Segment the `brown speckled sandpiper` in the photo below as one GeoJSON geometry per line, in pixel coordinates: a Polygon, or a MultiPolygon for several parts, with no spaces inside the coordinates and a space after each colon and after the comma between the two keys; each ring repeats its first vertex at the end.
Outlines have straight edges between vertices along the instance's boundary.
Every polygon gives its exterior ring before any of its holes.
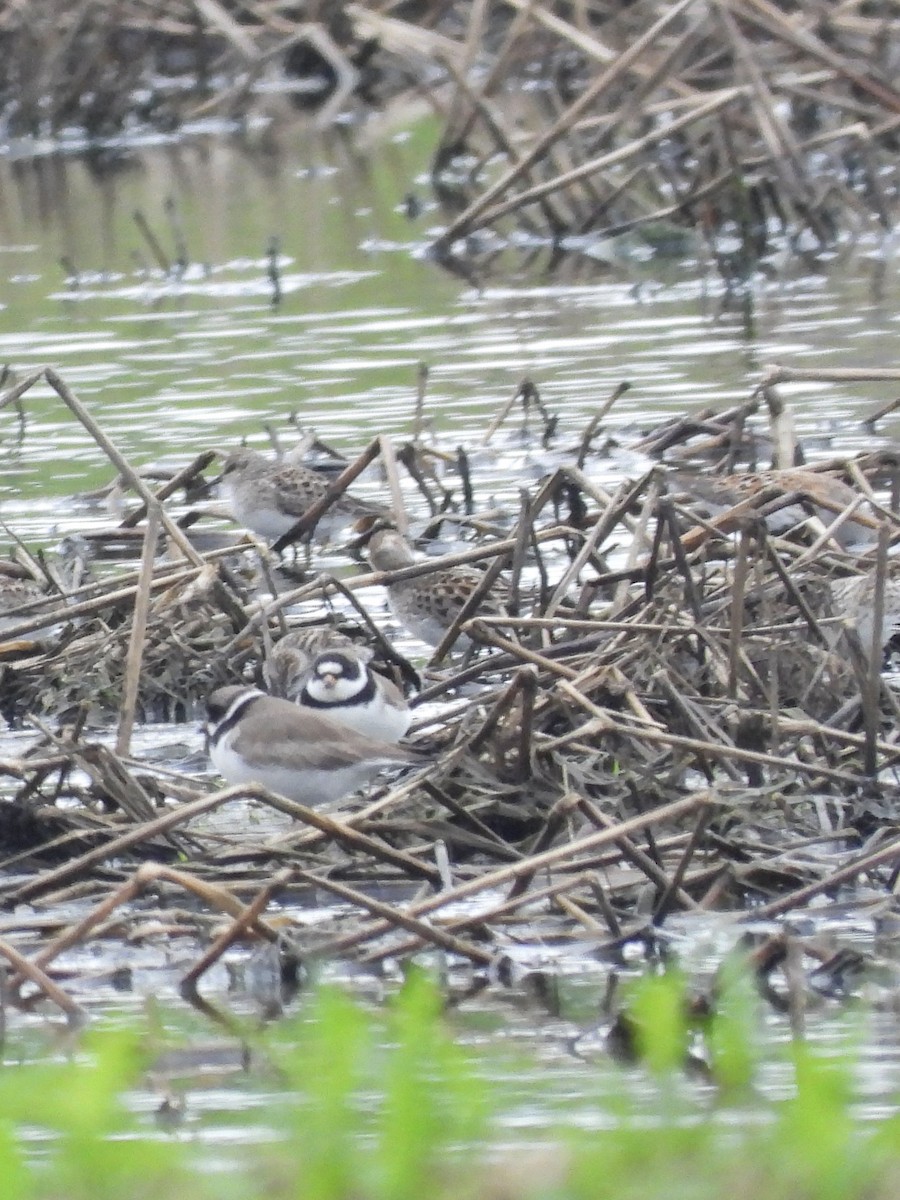
{"type": "MultiPolygon", "coordinates": [[[[221,488],[235,520],[265,539],[275,541],[291,530],[306,512],[325,495],[332,481],[326,474],[305,465],[273,462],[255,450],[245,447],[231,451],[225,458],[221,478],[221,488]]],[[[333,502],[316,525],[315,536],[321,542],[329,541],[348,525],[365,517],[384,516],[384,509],[345,493],[333,502]]]]}
{"type": "MultiPolygon", "coordinates": [[[[434,570],[411,579],[391,582],[386,585],[389,604],[394,615],[409,631],[432,647],[439,644],[463,607],[483,581],[482,573],[463,565],[443,567],[436,560],[434,570]]],[[[395,529],[384,529],[376,532],[369,541],[367,549],[369,559],[375,570],[391,572],[413,565],[418,561],[405,538],[395,529]]],[[[478,612],[499,615],[504,610],[489,592],[478,606],[478,612]]],[[[457,647],[466,648],[471,640],[463,633],[456,642],[457,647]]]]}

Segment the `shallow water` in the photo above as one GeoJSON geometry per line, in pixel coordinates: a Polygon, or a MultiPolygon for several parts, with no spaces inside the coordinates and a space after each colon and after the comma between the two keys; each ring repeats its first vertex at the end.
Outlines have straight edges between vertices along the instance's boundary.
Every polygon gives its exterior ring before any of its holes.
{"type": "MultiPolygon", "coordinates": [[[[264,445],[263,422],[270,422],[289,441],[291,416],[346,451],[358,450],[374,431],[403,436],[410,428],[418,363],[429,367],[427,416],[447,447],[479,441],[486,422],[526,376],[534,380],[548,409],[560,415],[559,445],[573,442],[594,410],[623,379],[633,385],[613,409],[608,428],[746,399],[766,363],[827,367],[894,365],[899,283],[889,264],[894,247],[862,239],[811,274],[799,260],[754,283],[750,315],[725,301],[718,282],[698,260],[622,260],[616,270],[599,268],[583,256],[569,258],[551,281],[540,272],[543,260],[509,252],[501,279],[473,289],[428,260],[425,251],[440,217],[431,209],[412,221],[402,211],[406,193],[427,196],[425,176],[433,127],[427,118],[365,149],[310,135],[289,144],[280,156],[218,136],[155,147],[99,177],[76,156],[0,163],[0,275],[5,282],[0,320],[0,358],[21,373],[54,364],[133,464],[183,462],[205,446],[231,446],[245,435],[264,445]],[[177,280],[157,267],[132,215],[140,209],[170,261],[181,230],[190,260],[177,280]],[[273,234],[279,241],[283,301],[273,307],[265,251],[273,234]],[[176,222],[167,217],[168,198],[175,201],[176,222]]],[[[24,437],[12,412],[0,413],[0,516],[25,538],[44,538],[51,526],[66,529],[70,495],[108,482],[111,469],[91,439],[45,386],[28,393],[24,437]]],[[[781,389],[794,406],[799,433],[821,437],[835,427],[844,450],[868,443],[854,423],[869,409],[893,397],[892,384],[797,384],[781,389]]],[[[883,432],[898,433],[900,423],[888,420],[883,432]]]]}
{"type": "MultiPolygon", "coordinates": [[[[697,256],[677,261],[620,257],[613,269],[574,251],[552,278],[544,272],[545,250],[507,250],[503,275],[476,288],[439,268],[425,253],[440,216],[427,204],[427,166],[435,125],[410,113],[403,127],[362,145],[350,134],[327,137],[292,130],[280,146],[212,134],[145,147],[139,156],[100,169],[76,154],[0,162],[0,353],[22,375],[46,363],[55,366],[134,465],[181,465],[203,448],[267,443],[267,422],[289,446],[295,420],[351,455],[379,431],[402,438],[410,432],[418,364],[429,366],[426,414],[441,446],[479,446],[487,422],[528,376],[560,423],[554,447],[518,439],[519,414],[474,461],[482,499],[514,500],[522,479],[537,479],[554,457],[576,446],[586,422],[620,382],[632,384],[605,422],[611,436],[708,406],[724,407],[747,398],[768,362],[803,367],[895,366],[900,292],[893,245],[863,236],[812,270],[801,260],[773,265],[743,304],[725,296],[718,279],[697,256]],[[177,278],[156,265],[132,214],[140,208],[170,259],[181,227],[190,259],[177,278]],[[265,248],[278,237],[282,302],[273,305],[265,248]],[[404,198],[413,192],[426,206],[415,220],[405,214],[404,198]],[[166,216],[168,198],[174,198],[179,228],[166,216]]],[[[73,497],[108,483],[114,474],[94,441],[44,384],[26,396],[24,428],[11,410],[0,413],[0,518],[29,545],[51,545],[66,533],[110,524],[112,516],[73,497]]],[[[782,387],[794,410],[798,433],[814,453],[847,452],[874,444],[860,418],[895,395],[893,384],[832,385],[809,383],[782,387]]],[[[80,1000],[105,1011],[139,1008],[148,992],[177,1004],[177,951],[149,943],[123,952],[133,973],[129,992],[100,980],[122,957],[107,945],[86,947],[66,960],[78,973],[92,963],[99,975],[80,1000]]],[[[898,1087],[896,1027],[873,1038],[862,1068],[876,1103],[898,1087]]],[[[543,1052],[557,1060],[554,1089],[568,1099],[586,1076],[558,1050],[572,1030],[564,1021],[536,1035],[543,1052]]],[[[678,935],[699,964],[714,962],[735,931],[731,924],[678,935]]],[[[183,740],[185,756],[200,749],[195,729],[144,730],[136,746],[160,752],[183,740]]],[[[605,480],[646,465],[614,451],[595,470],[605,480]]],[[[213,1091],[193,1101],[219,1113],[236,1102],[232,1092],[213,1091]]],[[[518,1026],[507,1011],[509,1037],[535,1041],[534,1013],[518,1026]]],[[[534,1087],[510,1124],[536,1121],[534,1087]]],[[[597,966],[575,956],[554,969],[595,974],[597,966]]],[[[540,965],[547,949],[533,945],[522,951],[529,966],[540,965]]],[[[590,1125],[593,1109],[575,1103],[567,1115],[590,1125]]],[[[900,417],[879,426],[886,440],[900,433],[900,417]]],[[[875,923],[865,922],[862,941],[874,944],[875,923]]],[[[226,989],[224,971],[210,986],[226,989]]]]}

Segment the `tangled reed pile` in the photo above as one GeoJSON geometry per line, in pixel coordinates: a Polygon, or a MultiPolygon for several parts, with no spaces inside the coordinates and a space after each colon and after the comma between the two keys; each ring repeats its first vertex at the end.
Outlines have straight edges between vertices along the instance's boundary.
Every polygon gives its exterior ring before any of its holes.
{"type": "MultiPolygon", "coordinates": [[[[528,492],[505,530],[466,513],[478,491],[469,477],[436,489],[427,469],[436,452],[419,438],[398,450],[382,437],[341,478],[350,477],[380,452],[393,497],[427,500],[432,532],[448,522],[468,530],[473,544],[451,561],[483,562],[508,599],[508,615],[462,614],[462,626],[479,648],[473,659],[430,670],[416,704],[429,703],[418,739],[429,750],[430,765],[336,817],[250,787],[210,791],[209,779],[152,767],[128,754],[135,714],[196,715],[208,690],[220,683],[259,680],[266,645],[289,629],[331,621],[375,644],[386,668],[416,677],[357,595],[385,576],[317,577],[262,601],[236,564],[255,556],[250,543],[199,553],[163,503],[209,464],[204,455],[154,493],[115,449],[61,378],[48,369],[0,397],[5,407],[42,378],[87,427],[143,503],[126,524],[147,512],[142,567],[49,602],[5,632],[0,649],[0,691],[8,717],[38,724],[40,736],[27,752],[0,760],[6,850],[0,886],[6,903],[48,909],[78,896],[89,911],[31,959],[0,942],[23,979],[74,1013],[79,1006],[46,975],[47,963],[93,931],[123,928],[118,908],[148,889],[158,896],[157,918],[186,934],[208,936],[220,911],[232,918],[228,930],[198,962],[186,990],[233,940],[252,931],[296,957],[355,957],[371,963],[437,948],[481,969],[496,966],[522,937],[594,945],[594,955],[617,956],[626,943],[656,944],[671,913],[751,912],[758,921],[803,907],[815,896],[872,910],[891,906],[900,854],[895,828],[898,702],[882,675],[881,604],[889,625],[900,621],[889,547],[897,536],[898,463],[886,453],[771,472],[733,471],[769,432],[780,455],[795,456],[773,375],[744,405],[651,428],[636,446],[657,465],[609,494],[590,477],[604,453],[603,414],[594,419],[548,477],[528,492]],[[338,898],[347,908],[326,931],[280,933],[262,917],[273,896],[290,904],[338,898]],[[295,821],[287,832],[243,818],[237,829],[205,824],[215,810],[245,804],[295,821]],[[119,721],[115,748],[84,729],[104,712],[119,721]],[[31,646],[28,631],[52,622],[63,630],[31,646]],[[183,916],[185,891],[215,914],[183,916]],[[702,496],[712,485],[726,498],[715,514],[702,496]],[[161,543],[177,546],[188,561],[158,558],[161,543]]],[[[147,901],[125,927],[147,926],[147,901]]],[[[542,438],[560,438],[548,413],[542,438]]],[[[433,559],[404,573],[432,571],[433,559]]]]}
{"type": "MultiPolygon", "coordinates": [[[[728,283],[741,283],[775,246],[814,252],[844,234],[893,229],[898,199],[896,155],[900,94],[896,87],[900,16],[890,4],[850,3],[835,6],[803,1],[775,4],[767,0],[682,0],[676,3],[533,5],[524,0],[506,0],[516,15],[481,80],[460,79],[435,165],[443,196],[457,210],[434,248],[448,257],[491,256],[515,234],[520,245],[542,240],[603,262],[610,252],[604,240],[627,232],[648,252],[677,248],[689,228],[728,283]],[[514,67],[537,63],[532,88],[498,106],[514,67]]],[[[470,31],[469,46],[477,45],[494,6],[475,6],[483,25],[470,31]]]]}
{"type": "Polygon", "coordinates": [[[643,252],[683,252],[686,231],[730,284],[741,283],[775,247],[812,253],[844,236],[892,230],[897,215],[900,15],[891,0],[847,0],[836,6],[813,0],[646,0],[582,3],[522,0],[311,2],[290,8],[271,0],[129,0],[115,6],[44,0],[28,5],[6,5],[0,15],[0,106],[7,138],[78,131],[92,139],[114,138],[115,154],[128,153],[120,135],[143,125],[171,131],[200,118],[221,117],[239,125],[254,117],[273,119],[279,106],[312,109],[323,126],[351,110],[364,111],[398,98],[427,96],[444,127],[431,167],[434,189],[448,222],[432,248],[439,258],[470,274],[508,245],[584,255],[600,270],[610,254],[608,238],[627,233],[643,252]]]}

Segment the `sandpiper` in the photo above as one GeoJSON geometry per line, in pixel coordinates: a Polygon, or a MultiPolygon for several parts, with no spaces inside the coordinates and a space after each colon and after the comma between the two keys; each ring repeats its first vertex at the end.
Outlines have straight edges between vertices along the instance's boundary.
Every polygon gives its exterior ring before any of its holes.
{"type": "Polygon", "coordinates": [[[312,806],[332,802],[358,789],[385,768],[417,765],[422,757],[414,750],[369,738],[316,712],[249,687],[227,686],[215,690],[208,699],[207,746],[213,765],[230,784],[257,783],[291,800],[312,806]]]}
{"type": "MultiPolygon", "coordinates": [[[[853,576],[832,581],[830,585],[831,608],[834,615],[841,618],[844,623],[856,632],[861,649],[868,657],[873,646],[877,576],[873,569],[862,575],[853,576]]],[[[900,580],[888,574],[884,581],[881,627],[878,642],[882,652],[886,649],[892,637],[900,631],[900,580]]],[[[839,631],[830,636],[833,645],[837,644],[839,631]]]]}
{"type": "MultiPolygon", "coordinates": [[[[386,583],[389,605],[394,615],[409,631],[429,645],[438,646],[463,607],[483,581],[482,573],[462,565],[441,568],[437,561],[435,569],[427,574],[410,579],[386,583]]],[[[390,572],[414,565],[417,561],[409,545],[398,531],[384,528],[376,532],[369,541],[367,549],[370,562],[376,570],[390,572]]],[[[499,615],[503,609],[489,593],[482,600],[478,611],[499,615]]],[[[462,633],[455,644],[461,648],[471,645],[469,637],[462,633]]]]}
{"type": "Polygon", "coordinates": [[[338,630],[327,626],[318,625],[294,630],[286,634],[274,643],[263,664],[263,675],[269,694],[297,702],[310,673],[313,663],[317,656],[327,650],[353,648],[363,661],[369,661],[374,653],[366,647],[358,645],[349,637],[338,630]]]}
{"type": "MultiPolygon", "coordinates": [[[[721,514],[743,502],[753,507],[769,492],[775,500],[779,491],[785,495],[796,493],[805,503],[788,504],[771,512],[765,520],[772,533],[782,534],[808,520],[811,511],[827,526],[833,522],[840,512],[859,499],[859,493],[833,474],[798,467],[723,475],[686,476],[679,473],[675,478],[684,485],[694,499],[702,502],[714,514],[721,514]]],[[[858,510],[837,529],[835,536],[843,546],[873,540],[878,526],[866,504],[863,513],[858,510]]]]}
{"type": "MultiPolygon", "coordinates": [[[[305,513],[327,493],[332,481],[322,472],[300,464],[276,463],[254,450],[245,447],[229,452],[225,458],[221,478],[221,487],[235,520],[267,540],[276,540],[291,530],[305,513]]],[[[364,518],[384,515],[385,509],[344,493],[333,502],[317,523],[315,531],[317,541],[329,541],[346,526],[364,518]]]]}

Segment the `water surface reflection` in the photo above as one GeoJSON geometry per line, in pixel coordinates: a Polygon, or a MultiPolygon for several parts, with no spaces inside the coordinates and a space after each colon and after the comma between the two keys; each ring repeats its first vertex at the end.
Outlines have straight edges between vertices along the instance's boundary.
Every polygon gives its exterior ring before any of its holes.
{"type": "MultiPolygon", "coordinates": [[[[552,281],[540,272],[547,259],[521,256],[500,263],[510,274],[477,290],[441,270],[423,253],[436,226],[433,209],[410,221],[403,200],[411,190],[427,198],[426,174],[435,127],[425,119],[363,151],[340,136],[298,135],[275,156],[236,138],[206,136],[150,148],[116,168],[99,171],[86,158],[55,156],[0,166],[0,272],[3,278],[0,342],[3,360],[22,372],[48,362],[59,368],[130,459],[182,461],[201,447],[259,433],[265,420],[281,426],[290,414],[346,449],[357,447],[375,431],[408,432],[419,362],[430,366],[428,415],[447,444],[479,439],[485,420],[527,374],[571,438],[621,380],[633,384],[611,413],[610,427],[745,398],[763,364],[778,360],[801,366],[891,365],[897,325],[895,281],[884,285],[877,258],[856,247],[836,257],[827,272],[809,274],[796,262],[777,277],[757,279],[749,309],[724,304],[720,288],[696,260],[618,263],[614,269],[580,257],[563,259],[552,281]],[[266,247],[278,238],[283,300],[273,307],[266,247]],[[143,213],[160,250],[140,232],[134,212],[143,213]],[[183,270],[163,271],[178,259],[180,242],[188,249],[183,270]]],[[[49,501],[64,525],[67,494],[107,480],[110,470],[86,434],[74,426],[45,388],[28,396],[26,437],[19,443],[14,415],[0,413],[0,501],[3,517],[28,536],[41,535],[30,514],[49,501]]],[[[849,419],[891,396],[889,384],[846,387],[806,384],[783,389],[795,405],[801,434],[839,424],[844,450],[863,443],[849,419]]]]}

